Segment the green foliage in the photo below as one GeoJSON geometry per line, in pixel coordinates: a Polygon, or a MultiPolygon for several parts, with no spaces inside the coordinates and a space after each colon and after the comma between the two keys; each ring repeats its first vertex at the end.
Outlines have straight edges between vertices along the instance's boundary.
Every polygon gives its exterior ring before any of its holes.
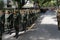
{"type": "Polygon", "coordinates": [[[37,2],[35,1],[39,2],[39,4],[40,6],[47,5],[47,3],[51,1],[51,0],[46,1],[48,0],[33,0],[33,1],[37,2]]]}
{"type": "Polygon", "coordinates": [[[0,9],[3,9],[4,5],[3,1],[0,1],[0,9]]]}
{"type": "Polygon", "coordinates": [[[32,0],[34,1],[38,1],[40,6],[42,7],[43,6],[47,6],[45,7],[50,6],[56,6],[57,4],[56,5],[56,0],[32,0]],[[54,2],[51,2],[52,1],[54,2]]]}
{"type": "MultiPolygon", "coordinates": [[[[38,2],[39,6],[42,6],[40,7],[45,6],[47,7],[48,6],[56,6],[57,5],[56,2],[51,3],[53,2],[50,1],[57,1],[55,0],[33,0],[31,1],[38,2]]],[[[19,7],[21,7],[21,2],[20,4],[21,0],[14,0],[18,2],[19,7]]]]}

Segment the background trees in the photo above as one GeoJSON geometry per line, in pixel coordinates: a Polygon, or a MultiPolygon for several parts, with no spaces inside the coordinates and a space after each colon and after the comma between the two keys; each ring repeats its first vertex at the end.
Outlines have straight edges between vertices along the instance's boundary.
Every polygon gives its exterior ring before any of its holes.
{"type": "Polygon", "coordinates": [[[3,9],[4,5],[3,1],[0,1],[0,9],[3,9]]]}
{"type": "Polygon", "coordinates": [[[57,4],[57,0],[34,0],[32,1],[39,2],[39,4],[42,8],[42,6],[48,7],[46,6],[56,6],[57,4]]]}
{"type": "MultiPolygon", "coordinates": [[[[57,4],[57,0],[33,0],[31,1],[38,2],[39,6],[41,7],[45,7],[56,6],[57,4]]],[[[24,0],[22,0],[23,3],[22,2],[21,4],[21,0],[13,0],[16,1],[18,4],[19,8],[20,8],[23,6],[21,5],[24,4],[24,0]]]]}

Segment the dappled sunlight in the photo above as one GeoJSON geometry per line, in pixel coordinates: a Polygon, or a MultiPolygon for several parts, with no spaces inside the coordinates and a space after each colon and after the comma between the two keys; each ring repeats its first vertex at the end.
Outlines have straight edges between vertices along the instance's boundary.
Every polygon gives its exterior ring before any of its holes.
{"type": "Polygon", "coordinates": [[[57,19],[53,19],[50,17],[46,17],[41,20],[38,20],[37,22],[37,26],[41,25],[42,24],[46,24],[49,25],[47,24],[57,25],[58,23],[57,24],[57,19]]]}
{"type": "Polygon", "coordinates": [[[53,19],[51,19],[57,16],[45,16],[41,22],[41,24],[53,24],[57,25],[57,21],[53,21],[56,20],[57,20],[57,18],[53,19]]]}

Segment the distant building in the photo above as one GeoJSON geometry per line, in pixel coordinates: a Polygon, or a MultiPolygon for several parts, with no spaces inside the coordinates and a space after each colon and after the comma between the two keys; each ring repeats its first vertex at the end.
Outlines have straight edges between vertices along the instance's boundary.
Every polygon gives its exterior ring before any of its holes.
{"type": "MultiPolygon", "coordinates": [[[[4,8],[15,8],[19,6],[14,4],[16,3],[13,2],[13,0],[3,0],[4,4],[4,8]]],[[[28,0],[20,0],[20,4],[24,5],[28,0]]]]}
{"type": "Polygon", "coordinates": [[[26,1],[32,2],[32,0],[21,0],[21,2],[22,6],[26,4],[28,2],[26,1]]]}
{"type": "Polygon", "coordinates": [[[17,6],[15,5],[17,4],[12,1],[14,0],[3,0],[4,4],[4,8],[16,8],[17,6]]]}
{"type": "Polygon", "coordinates": [[[25,5],[24,4],[22,8],[33,8],[34,7],[34,3],[33,2],[28,0],[25,5]]]}

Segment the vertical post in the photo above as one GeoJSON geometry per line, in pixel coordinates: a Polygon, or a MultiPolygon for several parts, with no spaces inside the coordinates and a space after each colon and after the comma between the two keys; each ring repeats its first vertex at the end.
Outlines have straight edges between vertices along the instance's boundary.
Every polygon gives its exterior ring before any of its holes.
{"type": "Polygon", "coordinates": [[[56,4],[57,8],[57,12],[56,10],[57,13],[59,8],[58,0],[56,0],[57,6],[56,4]]]}
{"type": "Polygon", "coordinates": [[[58,0],[57,1],[57,8],[59,8],[58,0]]]}

